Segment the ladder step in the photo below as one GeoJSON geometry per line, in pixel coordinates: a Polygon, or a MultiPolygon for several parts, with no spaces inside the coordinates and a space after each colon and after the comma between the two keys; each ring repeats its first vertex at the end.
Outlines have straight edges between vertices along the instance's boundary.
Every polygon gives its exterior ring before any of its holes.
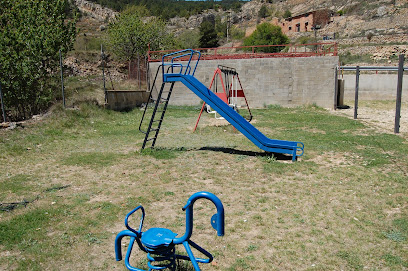
{"type": "Polygon", "coordinates": [[[156,137],[152,137],[154,138],[150,138],[146,140],[146,142],[149,141],[156,139],[156,137]]]}

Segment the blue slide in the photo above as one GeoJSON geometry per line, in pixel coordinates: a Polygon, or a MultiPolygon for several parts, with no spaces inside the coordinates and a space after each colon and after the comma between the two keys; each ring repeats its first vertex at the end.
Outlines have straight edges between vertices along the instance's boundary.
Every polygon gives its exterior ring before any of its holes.
{"type": "Polygon", "coordinates": [[[180,73],[163,73],[163,82],[175,82],[180,81],[198,96],[206,103],[210,105],[214,109],[239,131],[243,134],[257,146],[261,149],[268,152],[289,154],[292,155],[292,160],[295,161],[297,157],[303,155],[304,149],[304,144],[301,142],[288,141],[272,139],[268,138],[257,129],[244,118],[235,111],[227,104],[223,101],[214,93],[192,75],[180,73]]]}

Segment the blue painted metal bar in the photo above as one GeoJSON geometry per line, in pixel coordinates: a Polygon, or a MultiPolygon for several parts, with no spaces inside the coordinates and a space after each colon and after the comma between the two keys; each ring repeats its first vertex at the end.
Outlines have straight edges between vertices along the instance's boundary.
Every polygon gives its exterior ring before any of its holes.
{"type": "Polygon", "coordinates": [[[145,214],[144,208],[141,206],[139,206],[133,210],[126,215],[125,220],[125,224],[126,228],[134,233],[139,237],[137,238],[141,238],[141,233],[143,225],[145,214]],[[129,216],[136,212],[136,211],[140,209],[142,213],[142,215],[139,226],[139,230],[137,231],[136,231],[128,225],[128,222],[129,216]]]}
{"type": "Polygon", "coordinates": [[[217,232],[218,236],[224,236],[224,209],[222,204],[218,197],[213,194],[208,192],[202,191],[203,192],[198,192],[194,194],[188,199],[187,204],[183,208],[186,212],[186,233],[181,237],[173,239],[174,244],[180,244],[190,239],[192,234],[193,226],[193,206],[195,201],[201,198],[205,198],[213,202],[217,209],[217,232]]]}
{"type": "Polygon", "coordinates": [[[200,271],[200,269],[196,260],[195,256],[194,256],[192,251],[186,240],[184,243],[183,241],[183,244],[188,255],[190,260],[193,265],[193,266],[196,271],[200,271]]]}

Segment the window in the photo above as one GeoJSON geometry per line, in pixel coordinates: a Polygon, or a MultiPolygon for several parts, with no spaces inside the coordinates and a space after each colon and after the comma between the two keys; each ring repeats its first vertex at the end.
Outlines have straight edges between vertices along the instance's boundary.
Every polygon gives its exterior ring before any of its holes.
{"type": "Polygon", "coordinates": [[[300,23],[299,23],[297,24],[296,25],[296,32],[300,32],[300,23]]]}

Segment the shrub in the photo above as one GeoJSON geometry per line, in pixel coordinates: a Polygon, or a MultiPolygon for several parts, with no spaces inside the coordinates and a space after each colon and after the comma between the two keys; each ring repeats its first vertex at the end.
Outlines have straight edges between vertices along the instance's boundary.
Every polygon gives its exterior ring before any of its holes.
{"type": "MultiPolygon", "coordinates": [[[[281,45],[289,43],[289,39],[286,35],[282,33],[281,27],[274,25],[265,22],[257,26],[256,30],[247,38],[245,39],[243,44],[244,46],[263,45],[281,45]]],[[[257,49],[259,52],[263,52],[272,53],[281,51],[285,47],[281,46],[275,46],[273,47],[261,47],[257,49]]]]}

